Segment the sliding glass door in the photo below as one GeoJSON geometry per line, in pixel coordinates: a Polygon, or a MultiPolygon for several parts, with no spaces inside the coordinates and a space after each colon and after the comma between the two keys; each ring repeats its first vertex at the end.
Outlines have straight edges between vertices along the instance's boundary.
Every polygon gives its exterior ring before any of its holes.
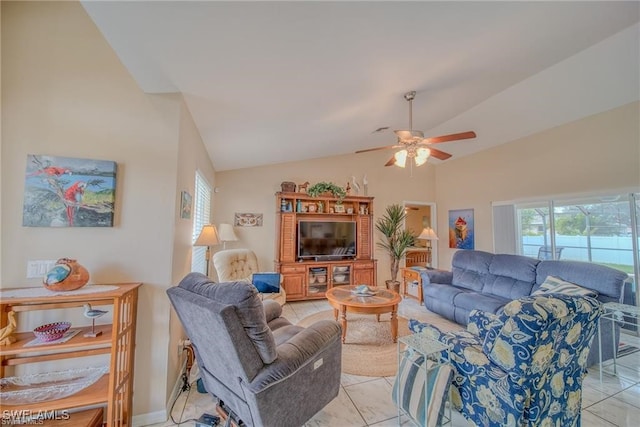
{"type": "Polygon", "coordinates": [[[494,206],[494,231],[497,253],[509,246],[502,244],[498,248],[498,243],[508,239],[507,228],[500,228],[496,223],[495,218],[513,212],[516,218],[515,239],[516,253],[545,260],[556,259],[592,262],[608,266],[625,272],[629,277],[625,290],[624,303],[640,306],[638,287],[640,261],[640,193],[621,193],[597,197],[569,198],[494,206]]]}

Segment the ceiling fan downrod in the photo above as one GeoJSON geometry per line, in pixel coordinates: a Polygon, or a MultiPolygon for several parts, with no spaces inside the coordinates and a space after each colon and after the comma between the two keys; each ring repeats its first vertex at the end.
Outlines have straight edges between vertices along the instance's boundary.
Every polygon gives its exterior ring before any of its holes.
{"type": "Polygon", "coordinates": [[[404,94],[404,98],[409,102],[409,131],[413,131],[412,120],[412,102],[415,97],[416,93],[415,91],[411,91],[404,94]]]}

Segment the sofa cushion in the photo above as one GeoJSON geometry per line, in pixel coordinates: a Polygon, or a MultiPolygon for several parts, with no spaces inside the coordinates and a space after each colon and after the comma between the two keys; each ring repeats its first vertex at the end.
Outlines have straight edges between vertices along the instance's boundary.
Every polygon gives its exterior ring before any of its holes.
{"type": "Polygon", "coordinates": [[[558,293],[568,295],[588,296],[595,297],[597,296],[597,292],[591,289],[585,288],[573,283],[565,281],[553,276],[548,276],[547,278],[536,291],[532,292],[531,295],[542,295],[548,293],[558,293]]]}
{"type": "Polygon", "coordinates": [[[489,266],[489,274],[485,278],[485,282],[482,291],[484,293],[495,295],[512,300],[529,295],[536,281],[536,267],[539,261],[535,259],[518,255],[500,254],[494,255],[489,266]]]}
{"type": "Polygon", "coordinates": [[[454,301],[455,307],[463,308],[469,312],[475,309],[495,314],[501,308],[511,301],[510,299],[506,299],[498,296],[472,292],[467,292],[456,295],[454,301]]]}
{"type": "Polygon", "coordinates": [[[452,261],[452,271],[453,275],[452,284],[458,287],[469,289],[480,292],[484,285],[485,278],[489,273],[489,266],[494,255],[490,253],[481,251],[474,251],[458,250],[454,255],[452,261]]]}
{"type": "Polygon", "coordinates": [[[626,273],[604,266],[592,263],[577,261],[549,261],[541,261],[538,265],[536,282],[538,287],[534,287],[534,291],[545,281],[548,276],[554,276],[561,279],[598,292],[598,300],[605,302],[622,302],[623,282],[629,278],[626,273]]]}
{"type": "Polygon", "coordinates": [[[407,356],[402,359],[394,384],[392,392],[393,401],[422,425],[441,425],[453,373],[453,369],[447,364],[443,364],[429,368],[428,375],[424,364],[430,365],[431,361],[427,361],[423,355],[417,352],[408,352],[407,356]]]}

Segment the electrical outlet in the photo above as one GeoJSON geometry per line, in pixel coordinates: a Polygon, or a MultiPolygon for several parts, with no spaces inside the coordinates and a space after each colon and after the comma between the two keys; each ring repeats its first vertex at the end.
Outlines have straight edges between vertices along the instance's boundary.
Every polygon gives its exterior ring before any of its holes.
{"type": "Polygon", "coordinates": [[[52,267],[56,264],[57,260],[27,260],[27,268],[26,277],[27,279],[36,278],[43,278],[52,267]]]}

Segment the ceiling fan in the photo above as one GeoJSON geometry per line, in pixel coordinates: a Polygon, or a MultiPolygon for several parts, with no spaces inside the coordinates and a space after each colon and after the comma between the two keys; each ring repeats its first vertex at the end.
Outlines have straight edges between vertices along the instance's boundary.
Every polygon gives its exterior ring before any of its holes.
{"type": "MultiPolygon", "coordinates": [[[[412,103],[416,95],[416,91],[411,91],[404,94],[404,98],[409,102],[409,130],[393,130],[397,137],[397,143],[393,145],[356,151],[358,153],[396,148],[400,149],[387,161],[386,166],[396,165],[400,167],[405,167],[407,158],[413,159],[417,167],[427,162],[429,155],[441,160],[449,159],[452,155],[432,147],[432,144],[475,138],[476,136],[475,132],[471,131],[453,134],[425,138],[423,132],[418,130],[413,130],[412,123],[412,103]]],[[[383,130],[386,128],[379,128],[383,130]]]]}

